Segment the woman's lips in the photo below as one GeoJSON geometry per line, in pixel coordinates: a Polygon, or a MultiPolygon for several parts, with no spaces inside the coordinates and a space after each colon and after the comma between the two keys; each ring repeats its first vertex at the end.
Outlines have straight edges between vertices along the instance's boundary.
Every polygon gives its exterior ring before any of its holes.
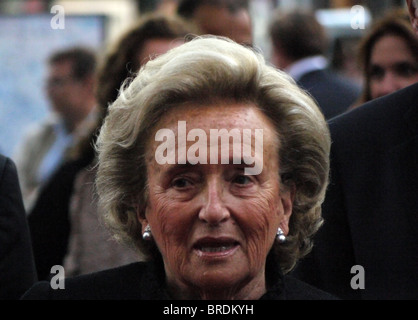
{"type": "Polygon", "coordinates": [[[228,256],[232,254],[236,251],[239,246],[239,242],[231,238],[225,237],[214,238],[212,237],[206,237],[200,239],[193,244],[193,249],[197,252],[198,256],[202,257],[213,258],[220,258],[228,256]]]}
{"type": "Polygon", "coordinates": [[[209,247],[203,247],[199,248],[200,251],[205,252],[219,252],[226,251],[234,247],[234,245],[229,245],[227,246],[221,246],[213,247],[207,246],[209,247]]]}

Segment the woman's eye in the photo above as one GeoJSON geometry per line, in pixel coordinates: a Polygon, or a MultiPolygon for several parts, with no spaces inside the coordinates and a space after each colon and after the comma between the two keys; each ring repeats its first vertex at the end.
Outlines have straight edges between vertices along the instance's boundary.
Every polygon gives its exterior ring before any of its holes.
{"type": "Polygon", "coordinates": [[[180,188],[186,188],[192,185],[192,184],[188,179],[184,178],[177,178],[173,180],[172,185],[173,187],[180,188]]]}
{"type": "Polygon", "coordinates": [[[247,177],[249,176],[243,175],[238,175],[240,176],[236,176],[233,180],[233,184],[234,183],[241,185],[246,185],[252,182],[251,178],[247,177]]]}
{"type": "Polygon", "coordinates": [[[383,78],[385,74],[385,70],[382,68],[378,66],[372,66],[372,67],[369,74],[370,74],[370,77],[374,79],[381,79],[383,78]]]}
{"type": "Polygon", "coordinates": [[[405,63],[400,63],[395,66],[395,71],[399,76],[404,77],[406,78],[411,77],[416,75],[418,71],[417,66],[414,65],[410,63],[404,62],[405,63]]]}

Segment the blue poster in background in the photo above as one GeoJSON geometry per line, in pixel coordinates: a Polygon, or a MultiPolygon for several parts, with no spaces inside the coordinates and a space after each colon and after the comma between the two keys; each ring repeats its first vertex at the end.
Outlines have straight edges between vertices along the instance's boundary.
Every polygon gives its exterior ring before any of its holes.
{"type": "Polygon", "coordinates": [[[0,152],[12,158],[16,146],[28,129],[44,119],[49,114],[49,107],[44,88],[44,84],[47,68],[47,59],[52,52],[75,45],[81,45],[98,50],[102,48],[105,38],[105,25],[106,21],[104,16],[65,16],[64,24],[59,26],[64,28],[54,28],[53,15],[47,14],[43,15],[0,16],[0,152]]]}

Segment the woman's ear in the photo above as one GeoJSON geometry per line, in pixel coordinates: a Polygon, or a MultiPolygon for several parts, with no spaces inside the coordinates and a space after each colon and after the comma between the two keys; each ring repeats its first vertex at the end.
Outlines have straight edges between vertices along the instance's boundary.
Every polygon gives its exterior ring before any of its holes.
{"type": "Polygon", "coordinates": [[[136,215],[138,220],[141,224],[142,232],[143,234],[145,231],[145,229],[148,224],[147,218],[146,217],[145,208],[142,208],[138,207],[134,210],[136,210],[136,215]]]}
{"type": "Polygon", "coordinates": [[[293,186],[291,187],[287,187],[285,191],[281,193],[281,200],[283,211],[282,219],[281,220],[279,224],[279,226],[283,231],[286,236],[289,232],[289,223],[293,210],[293,204],[295,196],[296,190],[297,189],[293,186]]]}

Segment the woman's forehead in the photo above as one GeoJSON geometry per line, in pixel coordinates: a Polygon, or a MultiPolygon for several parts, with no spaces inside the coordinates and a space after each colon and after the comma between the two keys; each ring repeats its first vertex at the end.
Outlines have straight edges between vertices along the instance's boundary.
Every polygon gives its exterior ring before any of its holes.
{"type": "Polygon", "coordinates": [[[252,103],[246,103],[223,101],[219,101],[208,104],[198,104],[190,103],[174,107],[165,114],[158,123],[155,129],[158,130],[165,127],[170,126],[176,127],[179,121],[184,121],[193,122],[197,129],[197,125],[202,129],[220,129],[226,127],[237,127],[259,125],[263,124],[265,126],[264,122],[268,122],[267,117],[260,111],[258,109],[256,105],[252,103]]]}

